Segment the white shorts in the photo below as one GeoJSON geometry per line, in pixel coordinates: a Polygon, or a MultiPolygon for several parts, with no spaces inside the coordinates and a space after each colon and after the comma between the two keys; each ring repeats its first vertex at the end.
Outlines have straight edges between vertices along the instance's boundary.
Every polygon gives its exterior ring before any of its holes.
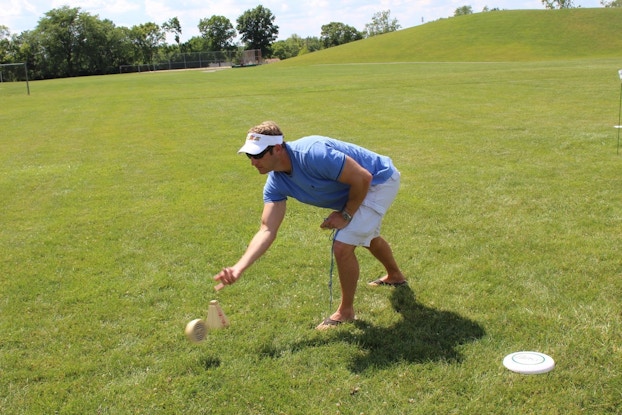
{"type": "Polygon", "coordinates": [[[384,216],[393,202],[397,194],[400,183],[400,173],[396,170],[392,177],[382,184],[371,186],[366,197],[359,208],[354,214],[351,222],[344,228],[338,231],[335,236],[335,240],[351,245],[369,247],[372,239],[380,236],[381,223],[384,216]]]}

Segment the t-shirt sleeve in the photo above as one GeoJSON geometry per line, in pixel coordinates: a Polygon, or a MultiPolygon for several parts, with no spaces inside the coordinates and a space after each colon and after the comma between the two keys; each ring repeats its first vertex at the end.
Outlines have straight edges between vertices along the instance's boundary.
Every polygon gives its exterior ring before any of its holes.
{"type": "Polygon", "coordinates": [[[263,195],[264,204],[265,203],[277,202],[287,200],[287,196],[285,192],[279,190],[279,186],[277,185],[276,180],[273,174],[269,174],[269,175],[264,186],[263,195]]]}

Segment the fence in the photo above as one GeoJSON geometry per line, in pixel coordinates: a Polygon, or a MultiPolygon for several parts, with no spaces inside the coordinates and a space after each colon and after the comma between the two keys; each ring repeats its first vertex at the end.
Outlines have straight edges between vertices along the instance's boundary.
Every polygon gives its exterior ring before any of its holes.
{"type": "Polygon", "coordinates": [[[125,73],[144,72],[166,70],[191,69],[218,67],[251,66],[262,64],[261,50],[255,49],[253,50],[217,51],[190,53],[182,53],[171,55],[167,60],[149,64],[127,65],[121,65],[119,68],[120,73],[125,73]]]}

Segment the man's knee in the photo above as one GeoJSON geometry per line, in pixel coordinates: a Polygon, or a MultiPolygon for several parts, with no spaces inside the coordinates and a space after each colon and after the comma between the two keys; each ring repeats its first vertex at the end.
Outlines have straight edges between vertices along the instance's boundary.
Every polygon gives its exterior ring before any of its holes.
{"type": "Polygon", "coordinates": [[[338,241],[334,241],[333,249],[333,253],[336,259],[338,260],[342,259],[346,259],[354,255],[355,247],[356,246],[348,244],[338,241]]]}

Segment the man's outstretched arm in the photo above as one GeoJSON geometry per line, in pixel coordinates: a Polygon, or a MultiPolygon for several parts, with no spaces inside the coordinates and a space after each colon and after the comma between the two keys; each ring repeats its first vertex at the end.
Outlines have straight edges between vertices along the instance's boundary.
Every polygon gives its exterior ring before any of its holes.
{"type": "Polygon", "coordinates": [[[230,285],[237,281],[245,270],[249,267],[266,252],[276,238],[278,230],[284,218],[286,210],[286,202],[284,201],[265,203],[261,219],[261,223],[259,231],[255,234],[245,252],[235,265],[223,268],[213,279],[220,283],[214,287],[217,290],[223,289],[225,285],[230,285]]]}

